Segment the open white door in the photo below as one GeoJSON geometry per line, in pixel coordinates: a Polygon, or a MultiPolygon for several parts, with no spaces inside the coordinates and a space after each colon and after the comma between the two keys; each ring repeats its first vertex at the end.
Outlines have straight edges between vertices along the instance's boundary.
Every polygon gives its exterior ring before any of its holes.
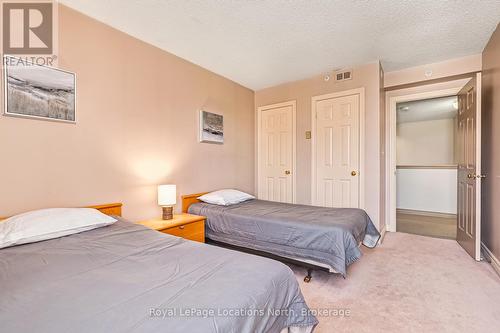
{"type": "Polygon", "coordinates": [[[471,79],[461,90],[458,95],[458,102],[459,106],[458,113],[458,154],[458,204],[457,241],[474,259],[479,261],[481,256],[480,252],[481,236],[481,180],[484,176],[481,173],[481,75],[479,72],[475,78],[471,79]]]}

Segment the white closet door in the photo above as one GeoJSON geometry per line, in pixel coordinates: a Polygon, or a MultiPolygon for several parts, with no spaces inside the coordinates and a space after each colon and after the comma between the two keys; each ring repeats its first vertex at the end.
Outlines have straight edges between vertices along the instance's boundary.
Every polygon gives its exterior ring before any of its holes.
{"type": "Polygon", "coordinates": [[[294,104],[285,103],[274,107],[272,106],[259,108],[259,142],[258,153],[259,161],[258,198],[265,200],[293,203],[293,167],[294,145],[293,140],[294,132],[294,104]]]}
{"type": "Polygon", "coordinates": [[[315,101],[316,118],[315,148],[316,188],[313,199],[313,204],[320,206],[358,208],[359,204],[360,124],[360,98],[359,94],[315,101]]]}

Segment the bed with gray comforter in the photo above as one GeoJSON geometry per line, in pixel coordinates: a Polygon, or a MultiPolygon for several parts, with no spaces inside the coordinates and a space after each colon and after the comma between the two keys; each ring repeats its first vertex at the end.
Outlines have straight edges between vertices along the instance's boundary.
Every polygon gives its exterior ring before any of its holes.
{"type": "Polygon", "coordinates": [[[347,266],[360,258],[362,254],[359,248],[360,242],[370,248],[375,247],[378,242],[380,235],[365,211],[360,209],[342,208],[330,208],[274,202],[261,200],[251,200],[228,206],[222,206],[200,202],[190,205],[188,212],[194,214],[206,216],[206,236],[212,240],[265,252],[284,257],[315,261],[327,265],[345,277],[347,266]]]}
{"type": "Polygon", "coordinates": [[[120,220],[113,225],[57,239],[0,249],[0,332],[188,332],[193,333],[220,332],[247,333],[262,332],[278,332],[287,327],[312,327],[318,323],[304,301],[295,277],[288,267],[275,261],[186,240],[154,231],[120,220]]]}

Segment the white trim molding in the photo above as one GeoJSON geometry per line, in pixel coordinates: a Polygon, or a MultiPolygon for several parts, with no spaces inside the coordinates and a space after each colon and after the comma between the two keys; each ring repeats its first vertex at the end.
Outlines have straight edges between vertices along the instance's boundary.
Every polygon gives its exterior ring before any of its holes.
{"type": "Polygon", "coordinates": [[[363,87],[354,89],[311,97],[311,131],[312,135],[311,142],[311,203],[314,205],[316,201],[316,149],[315,150],[316,142],[316,104],[318,101],[335,98],[354,95],[359,95],[359,194],[359,208],[364,209],[365,207],[365,88],[363,87]]]}
{"type": "MultiPolygon", "coordinates": [[[[482,121],[482,73],[480,72],[475,74],[476,88],[476,127],[475,134],[476,154],[475,158],[476,166],[476,174],[482,174],[482,131],[481,127],[482,121]]],[[[482,179],[476,177],[476,189],[475,208],[476,212],[475,221],[475,246],[476,260],[480,262],[481,256],[481,228],[482,224],[481,220],[482,218],[481,214],[482,210],[482,179]]]]}
{"type": "Polygon", "coordinates": [[[495,256],[488,248],[483,242],[481,242],[481,246],[482,252],[486,260],[490,263],[493,268],[497,273],[500,277],[500,260],[497,258],[495,256]]]}
{"type": "Polygon", "coordinates": [[[386,226],[387,225],[383,224],[382,223],[380,233],[381,237],[379,238],[378,245],[381,245],[385,239],[386,233],[387,233],[386,226]]]}
{"type": "Polygon", "coordinates": [[[261,171],[260,170],[260,152],[259,152],[261,140],[261,113],[267,110],[290,106],[292,107],[292,203],[296,204],[296,186],[297,180],[296,173],[297,175],[296,160],[296,139],[297,135],[296,124],[296,100],[288,101],[269,105],[261,106],[257,108],[257,121],[256,125],[257,131],[256,163],[257,164],[256,168],[257,172],[256,179],[256,194],[258,197],[259,191],[259,179],[261,171]]]}

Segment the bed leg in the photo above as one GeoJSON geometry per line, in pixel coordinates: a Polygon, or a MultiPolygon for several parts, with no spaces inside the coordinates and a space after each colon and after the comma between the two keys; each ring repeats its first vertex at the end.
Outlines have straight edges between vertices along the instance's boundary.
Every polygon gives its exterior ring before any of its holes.
{"type": "Polygon", "coordinates": [[[312,271],[312,269],[307,269],[307,275],[305,276],[304,281],[305,283],[309,283],[311,281],[312,275],[311,277],[312,271]]]}

